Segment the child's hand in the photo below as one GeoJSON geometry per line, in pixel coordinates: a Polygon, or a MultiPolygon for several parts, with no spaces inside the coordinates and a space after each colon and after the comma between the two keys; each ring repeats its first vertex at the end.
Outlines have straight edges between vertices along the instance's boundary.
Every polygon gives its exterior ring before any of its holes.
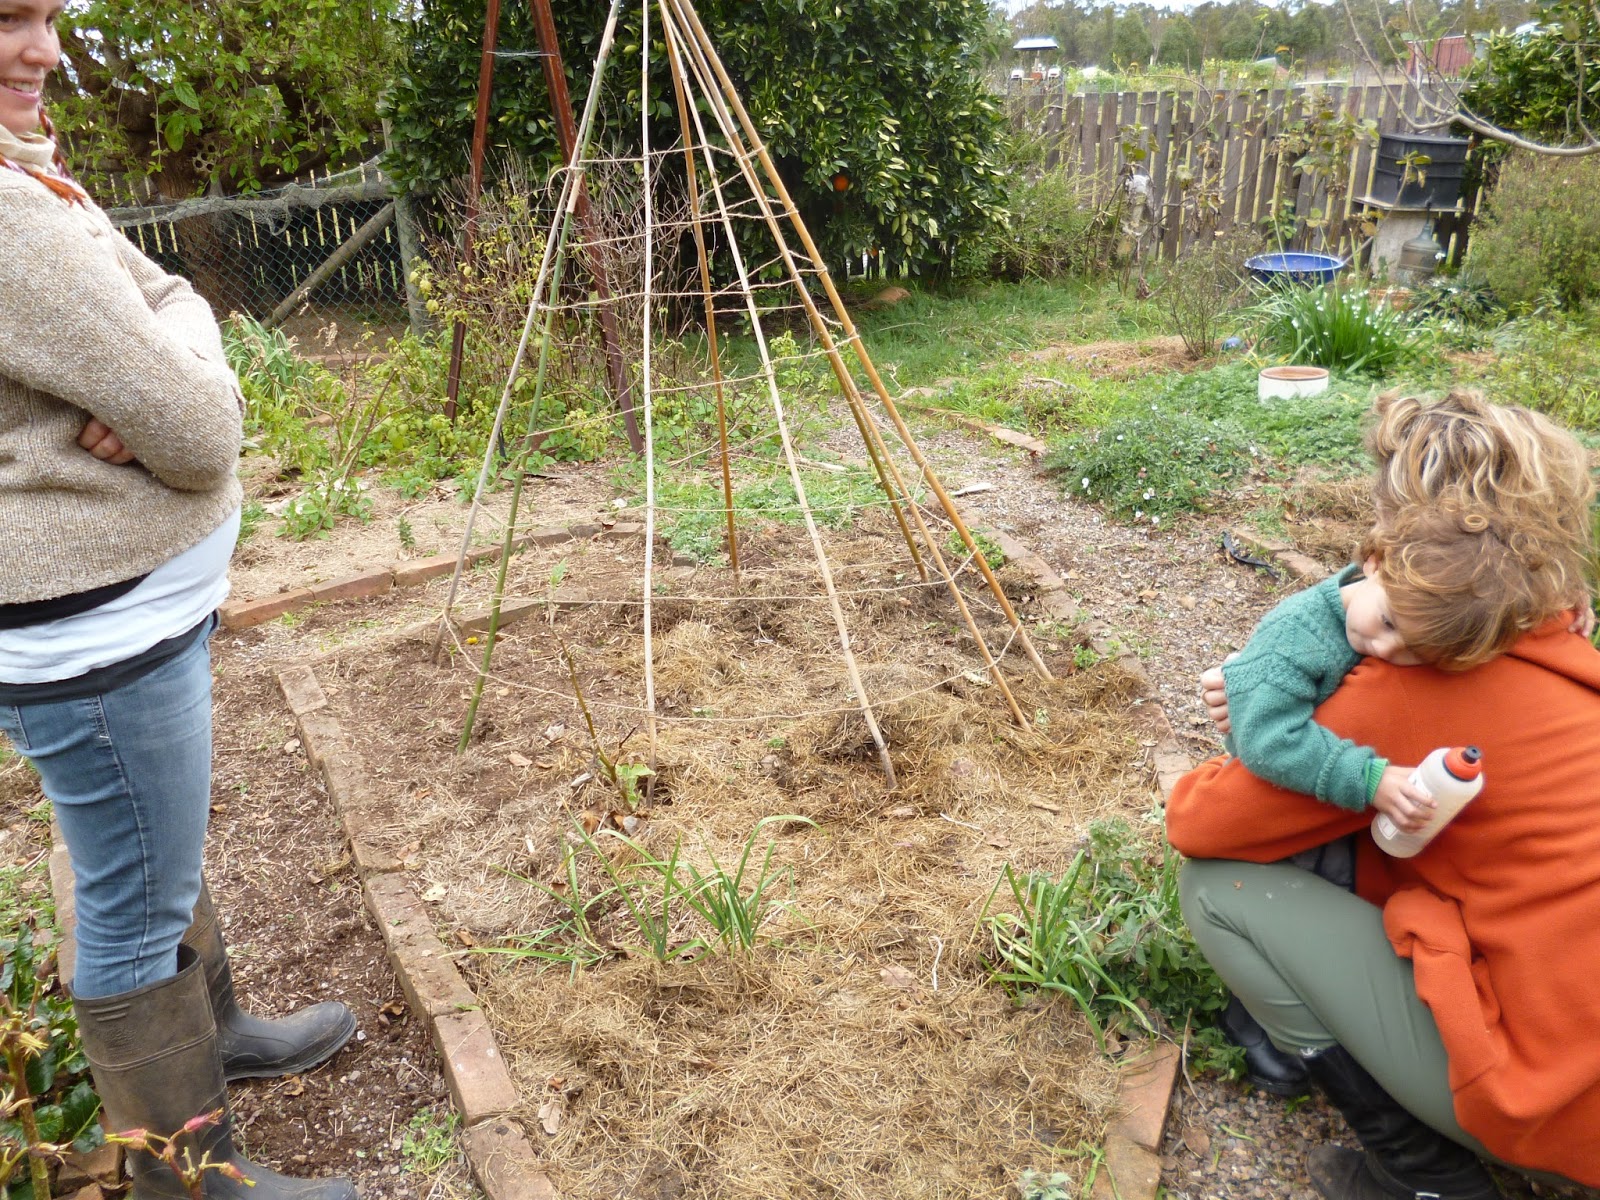
{"type": "Polygon", "coordinates": [[[1596,627],[1596,615],[1594,610],[1592,598],[1586,595],[1577,606],[1577,614],[1568,631],[1578,634],[1587,640],[1591,639],[1596,627]]]}
{"type": "Polygon", "coordinates": [[[1402,831],[1408,833],[1419,833],[1434,815],[1436,803],[1431,795],[1423,788],[1410,782],[1410,777],[1416,768],[1390,765],[1385,770],[1371,806],[1384,814],[1402,831]]]}
{"type": "Polygon", "coordinates": [[[1207,714],[1216,726],[1219,733],[1228,734],[1231,729],[1224,676],[1220,667],[1214,667],[1207,670],[1200,675],[1201,698],[1207,709],[1207,714]]]}

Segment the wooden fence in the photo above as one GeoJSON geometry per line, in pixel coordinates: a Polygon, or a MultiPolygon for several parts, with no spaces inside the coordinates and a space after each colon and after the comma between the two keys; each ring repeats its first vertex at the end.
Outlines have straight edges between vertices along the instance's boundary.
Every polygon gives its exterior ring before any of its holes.
{"type": "MultiPolygon", "coordinates": [[[[1249,224],[1261,230],[1288,205],[1303,220],[1320,212],[1329,224],[1315,245],[1302,247],[1344,255],[1361,250],[1366,240],[1360,223],[1377,161],[1377,137],[1351,139],[1334,154],[1324,145],[1318,170],[1298,168],[1308,135],[1326,134],[1338,116],[1375,124],[1378,133],[1406,132],[1421,103],[1416,95],[1396,87],[1318,84],[1289,87],[1212,92],[1145,91],[1096,94],[1034,93],[1013,98],[1010,108],[1013,123],[1044,139],[1048,166],[1076,169],[1100,204],[1116,199],[1133,169],[1149,172],[1152,225],[1140,252],[1170,259],[1179,256],[1199,237],[1249,224]]],[[[1471,217],[1471,196],[1461,212],[1441,215],[1435,229],[1441,243],[1453,250],[1471,217]]]]}

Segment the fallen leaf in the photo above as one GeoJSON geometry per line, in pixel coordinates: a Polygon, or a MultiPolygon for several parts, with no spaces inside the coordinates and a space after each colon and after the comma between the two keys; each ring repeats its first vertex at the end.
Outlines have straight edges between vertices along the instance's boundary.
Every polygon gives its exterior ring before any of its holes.
{"type": "MultiPolygon", "coordinates": [[[[624,834],[631,837],[636,836],[642,828],[645,818],[644,814],[628,814],[621,817],[616,823],[624,834]]],[[[616,815],[612,814],[615,821],[616,815]]]]}
{"type": "Polygon", "coordinates": [[[293,1075],[278,1089],[285,1096],[294,1097],[302,1095],[306,1086],[302,1078],[293,1075]]]}
{"type": "Polygon", "coordinates": [[[300,737],[292,737],[283,744],[282,751],[287,754],[292,754],[297,752],[301,749],[302,743],[300,737]]]}
{"type": "Polygon", "coordinates": [[[1178,604],[1186,610],[1194,610],[1197,606],[1197,599],[1191,595],[1186,595],[1179,598],[1178,604]]]}
{"type": "Polygon", "coordinates": [[[1006,848],[1011,845],[1011,841],[1006,835],[997,833],[992,834],[985,838],[985,844],[995,848],[1006,848]]]}
{"type": "Polygon", "coordinates": [[[553,742],[560,738],[565,732],[565,725],[557,723],[550,726],[544,731],[544,735],[547,741],[553,742]]]}
{"type": "Polygon", "coordinates": [[[1144,600],[1154,600],[1160,593],[1155,589],[1145,589],[1138,594],[1139,599],[1144,600]]]}
{"type": "Polygon", "coordinates": [[[554,768],[555,764],[552,760],[544,758],[534,760],[533,765],[542,770],[550,770],[554,768]]]}
{"type": "Polygon", "coordinates": [[[1204,1130],[1194,1127],[1187,1127],[1183,1135],[1183,1142],[1190,1151],[1197,1156],[1203,1158],[1209,1154],[1211,1141],[1210,1137],[1204,1130]]]}
{"type": "Polygon", "coordinates": [[[512,766],[520,768],[525,768],[533,765],[533,761],[519,753],[515,752],[510,752],[507,756],[507,760],[512,766]]]}
{"type": "Polygon", "coordinates": [[[991,684],[991,679],[986,675],[975,670],[968,670],[962,672],[963,678],[976,686],[988,688],[991,684]]]}
{"type": "Polygon", "coordinates": [[[571,780],[568,785],[570,789],[576,790],[582,787],[594,778],[592,772],[585,771],[571,780]]]}
{"type": "Polygon", "coordinates": [[[537,1115],[541,1126],[548,1136],[557,1135],[564,1116],[565,1096],[558,1091],[544,1098],[537,1115]]]}
{"type": "Polygon", "coordinates": [[[435,884],[422,893],[421,899],[426,902],[437,902],[443,900],[447,893],[446,888],[441,884],[435,884]]]}
{"type": "Polygon", "coordinates": [[[457,940],[464,946],[469,948],[473,947],[477,944],[474,937],[471,932],[465,929],[458,929],[455,935],[457,940]]]}
{"type": "Polygon", "coordinates": [[[605,821],[605,814],[594,808],[585,810],[580,816],[580,822],[586,834],[593,835],[605,821]]]}
{"type": "Polygon", "coordinates": [[[898,806],[886,811],[885,816],[890,819],[899,820],[910,819],[918,816],[918,810],[912,806],[898,806]]]}
{"type": "Polygon", "coordinates": [[[953,497],[958,497],[992,491],[995,485],[987,482],[976,482],[964,486],[949,494],[953,497]]]}
{"type": "Polygon", "coordinates": [[[880,971],[880,976],[885,986],[906,990],[914,989],[917,985],[917,978],[909,969],[900,965],[892,965],[880,971]]]}

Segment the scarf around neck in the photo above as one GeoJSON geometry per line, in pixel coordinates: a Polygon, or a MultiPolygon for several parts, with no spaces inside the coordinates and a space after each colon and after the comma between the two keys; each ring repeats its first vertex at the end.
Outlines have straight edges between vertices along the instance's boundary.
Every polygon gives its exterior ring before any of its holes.
{"type": "Polygon", "coordinates": [[[52,191],[70,203],[80,202],[86,195],[76,182],[62,175],[55,162],[56,142],[42,133],[18,135],[0,123],[0,160],[20,171],[37,179],[52,191]]]}

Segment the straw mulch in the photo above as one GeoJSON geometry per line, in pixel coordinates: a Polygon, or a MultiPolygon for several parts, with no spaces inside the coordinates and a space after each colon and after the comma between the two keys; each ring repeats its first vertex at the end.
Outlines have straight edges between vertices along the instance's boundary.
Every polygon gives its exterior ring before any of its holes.
{"type": "MultiPolygon", "coordinates": [[[[570,654],[602,748],[613,761],[647,758],[638,552],[597,545],[567,554],[558,608],[506,631],[496,651],[473,749],[454,755],[478,646],[436,668],[414,643],[320,668],[348,730],[370,730],[365,756],[396,802],[386,841],[412,869],[446,936],[483,951],[556,925],[564,909],[531,880],[570,898],[569,877],[591,898],[608,883],[596,846],[622,871],[643,852],[734,868],[747,844],[784,874],[761,944],[752,951],[652,959],[622,905],[602,900],[588,914],[606,961],[578,970],[471,952],[463,958],[523,1090],[523,1120],[564,1198],[1003,1197],[1024,1167],[1076,1170],[1071,1152],[1098,1142],[1113,1092],[1113,1071],[1072,1009],[1056,1001],[1018,1005],[987,981],[980,919],[1007,862],[1024,871],[1060,871],[1096,817],[1145,813],[1154,799],[1134,680],[1114,662],[1078,669],[1073,631],[1040,627],[1037,640],[1058,678],[1040,680],[1014,647],[1003,664],[1030,726],[1014,726],[946,592],[916,587],[892,527],[870,517],[852,532],[828,535],[861,672],[900,779],[891,792],[844,673],[835,630],[799,534],[776,526],[751,537],[742,587],[718,569],[665,573],[651,605],[659,727],[654,791],[632,811],[604,779],[563,661],[570,654]]],[[[516,561],[524,594],[549,597],[554,555],[539,551],[516,561]]],[[[980,591],[966,591],[997,651],[1009,633],[980,591]]],[[[707,930],[682,916],[673,931],[684,942],[707,930]]]]}

